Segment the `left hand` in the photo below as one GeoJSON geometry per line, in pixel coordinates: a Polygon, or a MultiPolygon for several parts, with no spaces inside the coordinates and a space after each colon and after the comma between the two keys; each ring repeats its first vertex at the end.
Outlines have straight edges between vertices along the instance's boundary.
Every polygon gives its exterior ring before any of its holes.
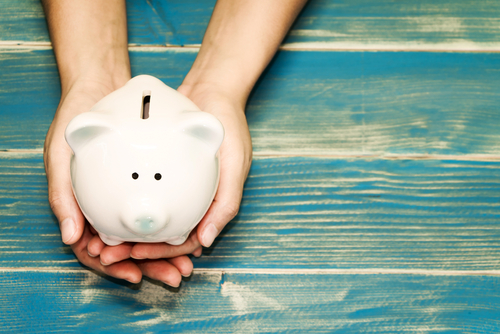
{"type": "MultiPolygon", "coordinates": [[[[238,212],[242,196],[243,187],[251,165],[252,155],[251,139],[244,112],[244,107],[238,101],[234,101],[226,94],[210,85],[191,87],[181,85],[177,90],[189,98],[204,111],[212,114],[220,120],[225,130],[225,137],[219,151],[220,157],[220,177],[218,190],[211,206],[186,243],[194,245],[202,245],[206,247],[210,247],[223,228],[235,217],[238,212]]],[[[158,259],[171,257],[174,249],[185,247],[189,252],[190,248],[186,245],[174,246],[163,243],[150,244],[138,243],[133,246],[130,254],[132,258],[139,258],[158,259]]],[[[193,255],[201,255],[201,247],[193,251],[193,255]]]]}

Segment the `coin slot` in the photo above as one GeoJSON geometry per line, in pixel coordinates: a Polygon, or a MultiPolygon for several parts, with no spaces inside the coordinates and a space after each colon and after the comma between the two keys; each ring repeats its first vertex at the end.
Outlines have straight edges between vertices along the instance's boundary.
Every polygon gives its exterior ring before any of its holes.
{"type": "Polygon", "coordinates": [[[151,91],[147,90],[145,91],[143,91],[142,108],[141,117],[143,119],[148,119],[149,117],[150,106],[151,96],[151,91]]]}

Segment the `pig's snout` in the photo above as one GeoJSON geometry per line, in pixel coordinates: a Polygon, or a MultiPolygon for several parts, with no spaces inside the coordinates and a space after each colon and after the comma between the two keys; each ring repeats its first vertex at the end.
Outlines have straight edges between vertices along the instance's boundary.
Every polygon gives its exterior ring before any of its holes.
{"type": "Polygon", "coordinates": [[[153,193],[153,197],[150,193],[136,193],[129,197],[123,204],[120,214],[120,219],[123,227],[130,232],[138,236],[143,237],[153,236],[166,228],[170,220],[170,216],[163,203],[158,199],[162,198],[158,195],[153,193]]]}
{"type": "Polygon", "coordinates": [[[162,230],[166,227],[168,223],[168,219],[165,218],[161,219],[157,217],[156,218],[149,215],[142,215],[123,222],[126,228],[136,235],[144,236],[156,234],[162,230]]]}
{"type": "Polygon", "coordinates": [[[130,232],[139,236],[152,236],[163,230],[169,224],[169,215],[164,206],[149,197],[143,195],[132,199],[122,208],[121,217],[121,224],[130,232]]]}
{"type": "Polygon", "coordinates": [[[134,223],[134,229],[142,234],[152,234],[157,232],[164,227],[165,224],[162,224],[154,221],[154,219],[150,217],[142,217],[137,219],[136,219],[134,223]]]}

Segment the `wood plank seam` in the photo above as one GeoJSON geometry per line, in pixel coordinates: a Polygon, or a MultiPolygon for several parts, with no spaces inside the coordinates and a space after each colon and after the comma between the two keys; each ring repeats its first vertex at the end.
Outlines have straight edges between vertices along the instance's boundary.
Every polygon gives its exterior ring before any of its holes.
{"type": "MultiPolygon", "coordinates": [[[[265,275],[269,274],[278,275],[408,275],[431,276],[500,276],[500,270],[441,270],[409,269],[273,269],[251,268],[246,269],[242,268],[235,269],[233,268],[205,268],[201,269],[195,268],[192,274],[254,274],[265,275]]],[[[38,268],[32,267],[26,268],[0,267],[0,273],[7,272],[35,272],[58,273],[70,273],[91,272],[99,274],[97,271],[85,267],[68,269],[54,268],[38,268]]]]}
{"type": "MultiPolygon", "coordinates": [[[[321,158],[344,159],[354,159],[358,158],[363,159],[399,160],[444,160],[467,161],[500,161],[500,155],[490,155],[486,154],[476,155],[471,154],[455,155],[435,155],[429,154],[425,155],[417,154],[314,154],[296,153],[298,154],[285,153],[281,154],[277,152],[254,152],[252,156],[257,157],[270,158],[302,157],[321,158]]],[[[43,154],[43,149],[0,149],[0,154],[5,154],[13,156],[17,154],[43,154]]]]}
{"type": "MultiPolygon", "coordinates": [[[[379,51],[394,52],[431,52],[440,53],[447,52],[470,53],[500,53],[500,45],[477,45],[466,47],[458,43],[456,47],[447,47],[439,44],[433,45],[406,44],[397,46],[389,44],[369,45],[365,45],[362,43],[356,44],[325,42],[306,42],[302,43],[292,43],[284,44],[279,47],[279,51],[326,51],[333,52],[337,51],[342,52],[375,52],[379,51]]],[[[200,48],[202,44],[193,44],[180,46],[171,44],[161,45],[142,45],[129,43],[129,51],[161,51],[167,49],[173,49],[197,52],[200,48]]],[[[35,42],[13,41],[0,41],[0,48],[15,48],[24,49],[29,48],[41,50],[52,49],[51,42],[35,42]]]]}

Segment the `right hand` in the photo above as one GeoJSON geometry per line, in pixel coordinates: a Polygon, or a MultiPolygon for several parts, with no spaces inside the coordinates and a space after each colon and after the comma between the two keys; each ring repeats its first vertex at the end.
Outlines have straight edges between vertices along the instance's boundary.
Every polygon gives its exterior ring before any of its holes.
{"type": "Polygon", "coordinates": [[[73,195],[70,174],[70,160],[72,152],[64,137],[64,132],[69,121],[78,114],[89,110],[98,101],[114,89],[96,82],[75,83],[61,100],[52,123],[47,134],[44,147],[44,161],[48,184],[49,203],[59,222],[63,243],[70,245],[78,260],[88,267],[113,277],[126,280],[132,283],[138,283],[144,275],[174,287],[178,287],[183,276],[189,276],[193,268],[192,262],[185,254],[201,255],[201,248],[195,235],[182,245],[170,247],[169,259],[144,260],[136,261],[129,258],[133,243],[126,243],[116,246],[106,246],[100,239],[83,215],[73,195]]]}

